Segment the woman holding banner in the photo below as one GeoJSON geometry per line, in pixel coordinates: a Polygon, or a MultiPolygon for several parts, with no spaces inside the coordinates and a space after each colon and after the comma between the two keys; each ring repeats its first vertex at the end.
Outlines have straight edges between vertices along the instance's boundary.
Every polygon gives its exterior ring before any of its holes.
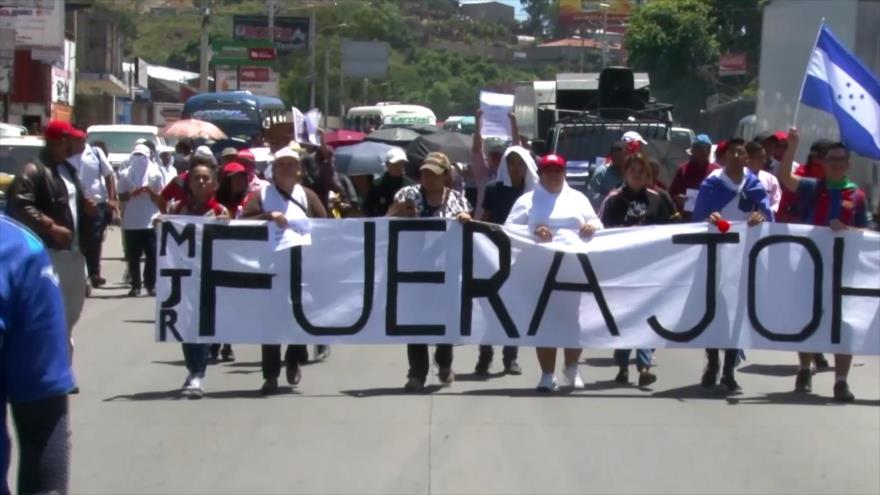
{"type": "MultiPolygon", "coordinates": [[[[567,184],[565,178],[566,160],[559,155],[551,154],[540,158],[538,162],[539,185],[531,192],[525,194],[516,201],[505,223],[509,225],[527,225],[540,242],[551,242],[558,233],[566,231],[574,233],[582,238],[588,238],[604,226],[594,211],[587,197],[567,184]]],[[[558,389],[555,368],[557,348],[539,348],[535,351],[543,374],[537,387],[539,391],[549,392],[558,389]]],[[[584,383],[578,369],[578,361],[582,352],[581,348],[567,348],[564,353],[565,363],[563,374],[566,386],[577,389],[584,389],[584,383]]]]}
{"type": "MultiPolygon", "coordinates": [[[[599,214],[605,228],[663,224],[674,221],[680,217],[671,198],[665,191],[648,188],[656,183],[651,162],[640,152],[627,157],[623,165],[623,186],[612,191],[603,202],[599,214]]],[[[636,364],[639,374],[638,387],[646,387],[656,381],[656,376],[650,371],[653,349],[638,349],[636,355],[636,364]]],[[[629,384],[628,366],[631,353],[631,349],[616,349],[614,353],[614,359],[620,369],[615,381],[620,384],[629,384]]]]}
{"type": "MultiPolygon", "coordinates": [[[[287,146],[275,152],[273,167],[272,184],[252,194],[245,207],[243,217],[274,221],[280,228],[286,228],[289,221],[307,218],[326,217],[327,213],[321,201],[315,193],[301,185],[303,174],[299,152],[287,146]]],[[[278,378],[281,367],[281,345],[262,345],[262,370],[265,381],[260,391],[265,395],[272,395],[278,393],[278,378]]],[[[308,353],[305,345],[289,345],[285,351],[286,378],[289,385],[298,385],[301,380],[300,364],[306,360],[308,353]]]]}
{"type": "MultiPolygon", "coordinates": [[[[471,221],[469,203],[462,194],[446,186],[452,170],[452,166],[447,156],[439,152],[433,152],[428,154],[420,168],[420,184],[406,187],[398,191],[394,198],[394,203],[388,213],[388,217],[453,218],[463,222],[471,221]]],[[[408,380],[404,388],[408,392],[423,392],[429,369],[429,353],[427,344],[408,344],[407,349],[409,365],[408,380]]],[[[437,344],[434,358],[439,368],[438,376],[442,385],[450,385],[456,377],[452,370],[453,353],[452,344],[437,344]]]]}
{"type": "MultiPolygon", "coordinates": [[[[212,164],[200,163],[193,166],[187,174],[185,188],[187,192],[185,199],[178,201],[172,201],[167,207],[167,213],[173,215],[188,215],[221,218],[229,218],[229,213],[225,207],[217,202],[214,195],[217,188],[216,172],[212,164]]],[[[208,365],[210,344],[183,343],[182,347],[188,374],[182,390],[182,395],[194,399],[200,399],[203,395],[202,383],[208,365]]]]}

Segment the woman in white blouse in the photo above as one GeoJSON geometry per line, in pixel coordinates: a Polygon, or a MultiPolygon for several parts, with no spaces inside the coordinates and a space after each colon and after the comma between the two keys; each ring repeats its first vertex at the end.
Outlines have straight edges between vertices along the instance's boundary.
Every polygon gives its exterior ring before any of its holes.
{"type": "MultiPolygon", "coordinates": [[[[561,231],[570,231],[582,237],[590,237],[603,226],[586,196],[572,188],[566,183],[565,174],[566,162],[563,157],[552,154],[540,158],[538,163],[539,185],[532,191],[521,196],[514,205],[506,221],[506,225],[527,225],[540,242],[549,242],[561,231]]],[[[555,374],[556,348],[544,348],[538,347],[536,351],[542,374],[538,387],[539,391],[552,391],[558,388],[557,380],[555,374]]],[[[577,348],[568,348],[564,350],[565,366],[563,371],[564,385],[577,389],[584,389],[584,383],[578,371],[578,362],[583,349],[577,348]]]]}

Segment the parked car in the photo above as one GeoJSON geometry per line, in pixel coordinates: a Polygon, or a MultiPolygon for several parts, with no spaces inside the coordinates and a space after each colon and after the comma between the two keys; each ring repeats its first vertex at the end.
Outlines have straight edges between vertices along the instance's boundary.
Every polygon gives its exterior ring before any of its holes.
{"type": "Polygon", "coordinates": [[[695,141],[696,137],[695,133],[691,128],[673,127],[670,132],[670,141],[675,145],[684,150],[689,150],[695,141]]]}
{"type": "Polygon", "coordinates": [[[94,125],[87,128],[87,142],[92,143],[102,140],[107,146],[108,158],[113,168],[118,170],[123,163],[127,160],[139,139],[148,139],[158,146],[167,144],[164,138],[159,135],[159,128],[155,126],[129,125],[94,125]]]}
{"type": "Polygon", "coordinates": [[[5,209],[6,199],[5,193],[14,178],[25,164],[37,161],[41,150],[44,144],[44,140],[40,137],[26,136],[18,137],[0,137],[0,210],[5,209]]]}
{"type": "Polygon", "coordinates": [[[27,129],[24,127],[19,125],[6,123],[0,123],[0,137],[19,137],[27,135],[27,129]]]}

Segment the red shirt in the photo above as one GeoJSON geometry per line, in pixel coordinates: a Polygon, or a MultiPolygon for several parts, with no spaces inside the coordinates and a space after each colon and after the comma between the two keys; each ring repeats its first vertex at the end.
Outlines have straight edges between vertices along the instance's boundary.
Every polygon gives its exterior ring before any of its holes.
{"type": "Polygon", "coordinates": [[[186,189],[185,185],[188,176],[188,172],[183,172],[172,180],[161,192],[161,197],[167,201],[172,201],[183,202],[186,198],[186,189]]]}
{"type": "MultiPolygon", "coordinates": [[[[783,187],[782,196],[777,214],[775,220],[778,223],[802,223],[804,211],[800,211],[801,202],[797,192],[793,192],[789,191],[783,187]]],[[[820,180],[824,178],[824,171],[821,165],[808,163],[800,165],[795,171],[794,175],[802,177],[812,178],[820,180]]]]}
{"type": "MultiPolygon", "coordinates": [[[[680,166],[676,172],[668,191],[673,198],[679,195],[686,195],[687,189],[699,189],[701,184],[711,172],[721,168],[717,163],[710,163],[706,165],[698,164],[692,161],[689,161],[680,166]]],[[[685,221],[690,220],[690,212],[679,211],[685,221]]]]}

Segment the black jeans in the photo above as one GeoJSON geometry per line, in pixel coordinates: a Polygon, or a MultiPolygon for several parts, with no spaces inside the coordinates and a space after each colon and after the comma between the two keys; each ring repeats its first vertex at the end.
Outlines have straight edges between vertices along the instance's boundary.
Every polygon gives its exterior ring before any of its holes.
{"type": "Polygon", "coordinates": [[[204,378],[208,363],[209,348],[211,344],[198,344],[184,343],[182,346],[184,358],[188,372],[192,375],[199,378],[204,378]]]}
{"type": "MultiPolygon", "coordinates": [[[[281,370],[281,345],[263,345],[261,348],[261,360],[263,379],[278,378],[281,370]]],[[[286,349],[284,357],[286,367],[295,367],[306,362],[308,358],[307,347],[304,345],[289,345],[286,349]]]]}
{"type": "MultiPolygon", "coordinates": [[[[739,351],[736,349],[725,349],[724,351],[723,376],[733,376],[739,351]]],[[[719,349],[706,349],[706,354],[708,361],[708,367],[718,371],[719,365],[719,349]]]]}
{"type": "Polygon", "coordinates": [[[155,231],[151,229],[132,229],[123,231],[125,252],[132,288],[140,289],[142,286],[150,290],[155,289],[156,279],[156,238],[155,231]],[[143,272],[143,280],[142,282],[140,267],[140,259],[143,254],[146,260],[143,272]]]}
{"type": "MultiPolygon", "coordinates": [[[[409,344],[407,348],[409,367],[408,377],[418,379],[425,383],[430,368],[428,344],[409,344]]],[[[453,361],[453,346],[449,344],[440,344],[436,346],[434,358],[440,368],[450,368],[453,361]]]]}
{"type": "Polygon", "coordinates": [[[83,245],[83,254],[86,261],[87,271],[90,278],[100,277],[101,273],[100,265],[103,241],[106,229],[110,223],[112,216],[107,203],[101,203],[97,205],[98,213],[97,217],[86,217],[89,223],[88,228],[81,231],[88,236],[83,245]]]}
{"type": "MultiPolygon", "coordinates": [[[[516,360],[518,356],[518,347],[514,346],[504,346],[502,351],[503,363],[505,366],[516,360]]],[[[494,356],[494,350],[492,346],[488,345],[481,345],[479,348],[479,360],[482,361],[491,362],[494,356]]]]}

